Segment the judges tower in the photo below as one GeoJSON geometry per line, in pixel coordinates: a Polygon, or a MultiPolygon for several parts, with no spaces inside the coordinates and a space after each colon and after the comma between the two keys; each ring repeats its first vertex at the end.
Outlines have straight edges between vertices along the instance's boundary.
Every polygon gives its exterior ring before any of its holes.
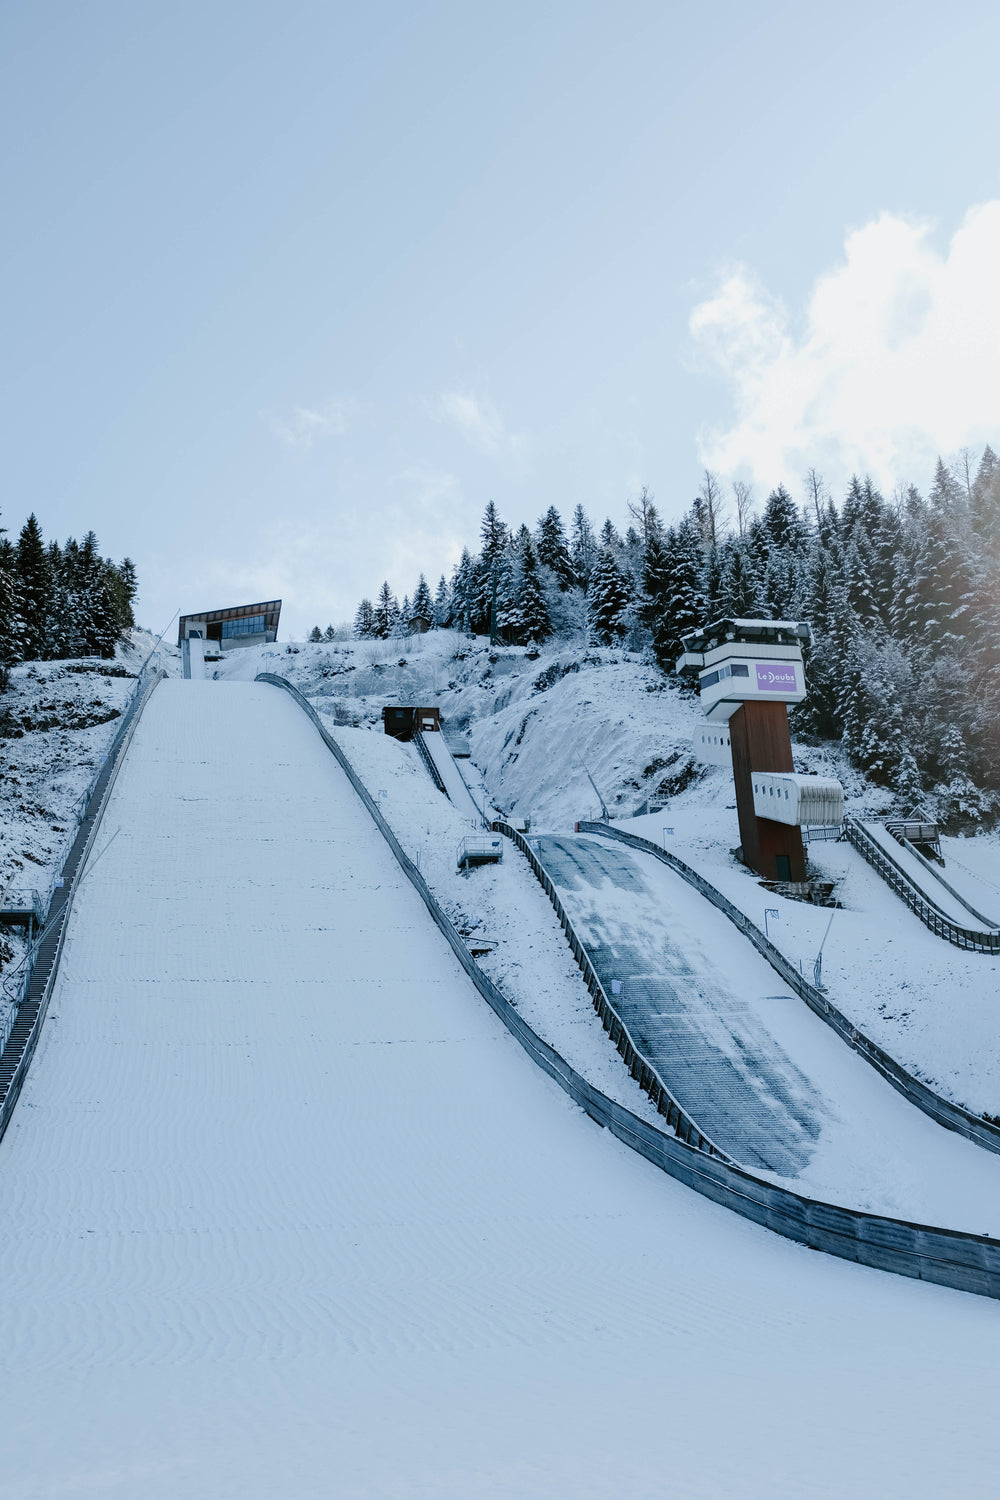
{"type": "Polygon", "coordinates": [[[811,643],[811,628],[804,622],[745,619],[724,619],[681,637],[686,651],[677,659],[677,671],[698,674],[701,702],[707,719],[714,724],[728,726],[743,860],[768,879],[802,881],[806,880],[806,861],[800,826],[758,813],[760,780],[755,791],[754,773],[794,773],[787,707],[806,697],[802,645],[811,643]]]}

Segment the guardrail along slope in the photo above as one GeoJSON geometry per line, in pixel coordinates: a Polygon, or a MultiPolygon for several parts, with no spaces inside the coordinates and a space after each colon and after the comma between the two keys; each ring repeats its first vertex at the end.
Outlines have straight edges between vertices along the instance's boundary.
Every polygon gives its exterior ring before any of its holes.
{"type": "Polygon", "coordinates": [[[855,1051],[912,1104],[938,1123],[991,1152],[1000,1153],[1000,1128],[954,1102],[943,1097],[916,1078],[892,1057],[857,1028],[830,1000],[825,993],[813,986],[750,919],[703,877],[678,858],[647,839],[601,823],[580,822],[581,831],[620,841],[651,855],[679,875],[724,914],[751,942],[790,988],[855,1051]]]}
{"type": "Polygon", "coordinates": [[[159,670],[139,678],[133,698],[88,794],[77,832],[64,863],[59,881],[54,885],[42,928],[29,952],[17,1002],[6,1024],[0,1063],[0,1139],[7,1128],[30,1065],[46,1015],[62,951],[68,914],[95,840],[112,787],[141,714],[153,691],[167,673],[159,670]]]}
{"type": "Polygon", "coordinates": [[[994,955],[1000,952],[1000,931],[967,927],[954,920],[931,901],[926,891],[912,880],[900,863],[869,831],[857,818],[847,817],[844,826],[846,837],[862,856],[929,930],[953,945],[968,951],[994,955]]]}
{"type": "Polygon", "coordinates": [[[644,1121],[604,1095],[580,1075],[530,1027],[476,964],[419,872],[413,865],[343,752],[310,703],[286,679],[262,673],[256,679],[287,691],[312,720],[478,992],[534,1061],[598,1123],[661,1170],[718,1203],[787,1238],[853,1262],[993,1298],[1000,1298],[1000,1240],[866,1213],[814,1200],[767,1182],[644,1121]]]}

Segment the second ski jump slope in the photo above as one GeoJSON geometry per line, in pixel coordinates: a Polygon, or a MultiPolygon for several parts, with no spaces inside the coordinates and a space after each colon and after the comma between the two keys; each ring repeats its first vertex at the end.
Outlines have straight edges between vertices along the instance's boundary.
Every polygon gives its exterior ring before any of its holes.
{"type": "Polygon", "coordinates": [[[905,1100],[810,1011],[729,921],[672,871],[647,854],[591,836],[546,835],[532,840],[608,993],[619,984],[614,1003],[634,1039],[684,1109],[722,1150],[747,1169],[769,1173],[810,1196],[901,1218],[996,1235],[1000,1232],[1000,1159],[932,1121],[905,1100]]]}
{"type": "Polygon", "coordinates": [[[75,1493],[132,1500],[410,1497],[680,1497],[992,1495],[1000,1452],[996,1342],[1000,1311],[993,1303],[810,1254],[689,1193],[597,1128],[528,1059],[477,994],[312,725],[290,699],[267,685],[169,681],[157,687],[136,730],[69,919],[63,964],[36,1059],[0,1153],[3,1291],[0,1313],[0,1498],[75,1493]]]}

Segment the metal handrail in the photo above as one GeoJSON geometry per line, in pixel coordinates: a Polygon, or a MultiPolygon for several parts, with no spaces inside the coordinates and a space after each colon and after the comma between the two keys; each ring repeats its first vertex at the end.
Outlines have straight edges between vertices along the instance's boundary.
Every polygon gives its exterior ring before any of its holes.
{"type": "Polygon", "coordinates": [[[413,731],[411,738],[432,780],[439,791],[448,796],[446,785],[426,745],[421,731],[417,729],[413,731]]]}
{"type": "Polygon", "coordinates": [[[932,932],[963,950],[996,955],[1000,950],[1000,932],[965,928],[954,922],[929,901],[920,889],[891,857],[870,835],[859,820],[853,816],[845,819],[845,834],[849,841],[913,912],[932,932]]]}
{"type": "Polygon", "coordinates": [[[62,903],[50,901],[45,924],[18,967],[5,983],[15,980],[14,992],[8,991],[12,1004],[3,1022],[0,1067],[0,1138],[6,1130],[32,1058],[54,988],[66,932],[66,918],[83,875],[100,823],[132,733],[153,689],[167,674],[162,669],[144,670],[138,676],[128,707],[110,748],[101,759],[77,833],[63,863],[61,876],[52,883],[52,893],[70,876],[62,903]],[[43,944],[52,941],[51,961],[40,993],[31,1001],[30,994],[43,944]],[[24,1009],[30,1010],[36,1007],[26,1035],[15,1038],[14,1034],[24,1009]],[[91,825],[81,849],[76,850],[84,823],[89,820],[91,825]]]}
{"type": "Polygon", "coordinates": [[[551,903],[577,963],[580,968],[597,1014],[629,1071],[677,1136],[698,1149],[732,1164],[733,1159],[708,1137],[678,1102],[654,1066],[636,1044],[624,1020],[612,1003],[582,941],[576,931],[553,882],[536,852],[521,833],[502,820],[495,820],[492,829],[508,837],[525,857],[551,903]]]}

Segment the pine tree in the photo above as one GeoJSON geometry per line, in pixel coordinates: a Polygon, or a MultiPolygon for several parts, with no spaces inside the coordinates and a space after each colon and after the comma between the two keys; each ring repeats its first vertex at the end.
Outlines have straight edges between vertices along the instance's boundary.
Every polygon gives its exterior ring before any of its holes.
{"type": "Polygon", "coordinates": [[[434,605],[429,588],[423,573],[419,577],[418,585],[414,595],[411,611],[411,617],[420,616],[424,618],[431,624],[434,620],[434,605]]]}
{"type": "Polygon", "coordinates": [[[721,579],[722,615],[731,618],[760,618],[763,606],[761,595],[761,582],[752,564],[749,549],[745,543],[731,541],[728,545],[728,554],[721,579]]]}
{"type": "Polygon", "coordinates": [[[134,563],[127,557],[117,566],[109,562],[106,563],[106,584],[111,601],[113,619],[116,632],[116,640],[121,638],[135,623],[133,608],[133,603],[137,590],[137,581],[134,563]]]}
{"type": "Polygon", "coordinates": [[[654,634],[654,649],[657,622],[664,616],[671,577],[669,550],[672,544],[676,545],[676,532],[672,529],[664,535],[659,530],[652,533],[643,550],[641,581],[642,595],[640,608],[642,621],[654,634]]]}
{"type": "Polygon", "coordinates": [[[620,553],[624,545],[622,538],[609,518],[606,518],[599,535],[599,544],[601,548],[615,552],[620,553]]]}
{"type": "Polygon", "coordinates": [[[774,548],[787,549],[797,552],[803,550],[806,542],[806,528],[798,509],[784,486],[780,485],[768,497],[760,522],[769,543],[769,550],[774,548]]]}
{"type": "MultiPolygon", "coordinates": [[[[661,545],[661,563],[653,550],[654,567],[651,580],[656,594],[651,598],[648,622],[652,631],[654,655],[659,665],[673,673],[677,658],[683,651],[683,635],[707,623],[707,607],[702,585],[703,562],[699,528],[690,516],[679,527],[669,530],[661,545]],[[660,588],[657,574],[662,566],[664,584],[660,588]]],[[[654,540],[647,552],[656,545],[654,540]]]]}
{"type": "Polygon", "coordinates": [[[16,550],[0,529],[0,692],[8,686],[10,668],[23,659],[25,634],[16,550]]]}
{"type": "Polygon", "coordinates": [[[310,632],[307,638],[308,642],[313,643],[320,643],[323,639],[323,634],[321,628],[316,624],[310,632]]]}
{"type": "Polygon", "coordinates": [[[769,555],[761,588],[764,604],[770,618],[777,620],[797,619],[801,612],[801,600],[804,584],[802,554],[792,548],[774,547],[769,555]]]}
{"type": "Polygon", "coordinates": [[[471,632],[474,600],[475,596],[475,571],[473,561],[467,548],[463,548],[459,563],[455,567],[451,590],[451,606],[453,617],[464,632],[471,632]]]}
{"type": "Polygon", "coordinates": [[[540,564],[550,569],[561,591],[565,592],[572,587],[575,581],[575,574],[560,515],[555,506],[551,506],[540,519],[537,528],[537,559],[540,564]]]}
{"type": "Polygon", "coordinates": [[[987,445],[983,453],[977,473],[972,485],[970,501],[970,522],[974,534],[990,553],[995,554],[1000,544],[1000,462],[991,446],[987,445]]]}
{"type": "Polygon", "coordinates": [[[359,640],[372,638],[376,633],[375,622],[375,609],[370,599],[363,598],[358,607],[355,617],[353,628],[354,638],[359,640]]]}
{"type": "Polygon", "coordinates": [[[387,581],[384,581],[379,591],[374,609],[373,624],[373,635],[380,639],[388,639],[394,632],[399,616],[399,606],[395,596],[387,581]]]}
{"type": "Polygon", "coordinates": [[[529,537],[523,548],[521,562],[521,591],[520,595],[521,639],[526,643],[542,643],[550,633],[550,619],[545,600],[533,545],[529,537]]]}
{"type": "Polygon", "coordinates": [[[449,588],[444,575],[442,573],[435,595],[433,609],[433,620],[436,627],[445,628],[452,623],[452,608],[449,588]]]}
{"type": "MultiPolygon", "coordinates": [[[[726,613],[723,588],[723,577],[726,558],[719,547],[715,546],[710,548],[705,558],[702,573],[702,590],[705,601],[705,619],[703,623],[712,623],[723,617],[726,613]]],[[[701,540],[701,525],[696,519],[695,524],[698,529],[699,542],[701,540]]]]}
{"type": "Polygon", "coordinates": [[[571,560],[577,584],[586,592],[597,560],[598,547],[591,523],[582,505],[578,504],[574,511],[571,530],[571,560]]]}
{"type": "Polygon", "coordinates": [[[389,635],[399,640],[410,633],[410,624],[413,614],[408,596],[404,595],[402,603],[399,607],[389,635]]]}
{"type": "Polygon", "coordinates": [[[872,624],[880,620],[880,611],[873,575],[875,561],[871,544],[863,528],[858,526],[853,534],[846,551],[844,562],[844,574],[848,600],[855,614],[863,624],[872,624]]]}
{"type": "Polygon", "coordinates": [[[481,556],[490,566],[503,551],[508,544],[509,536],[507,527],[500,517],[494,501],[490,500],[486,506],[481,524],[481,556]]]}
{"type": "Polygon", "coordinates": [[[516,643],[521,637],[522,619],[520,593],[521,587],[521,549],[515,545],[509,547],[495,560],[490,577],[490,599],[488,608],[487,629],[495,626],[496,634],[509,644],[516,643]]]}
{"type": "Polygon", "coordinates": [[[627,578],[620,568],[612,547],[602,547],[590,583],[588,598],[591,626],[595,639],[606,645],[614,643],[624,633],[625,623],[622,617],[631,600],[631,588],[627,578]]]}
{"type": "Polygon", "coordinates": [[[51,583],[49,563],[36,517],[33,512],[24,524],[18,541],[16,563],[19,585],[23,626],[23,651],[25,660],[35,660],[44,656],[46,647],[46,632],[50,606],[51,583]]]}
{"type": "Polygon", "coordinates": [[[333,624],[329,623],[323,634],[323,640],[327,643],[331,643],[337,641],[337,631],[333,624]]]}

